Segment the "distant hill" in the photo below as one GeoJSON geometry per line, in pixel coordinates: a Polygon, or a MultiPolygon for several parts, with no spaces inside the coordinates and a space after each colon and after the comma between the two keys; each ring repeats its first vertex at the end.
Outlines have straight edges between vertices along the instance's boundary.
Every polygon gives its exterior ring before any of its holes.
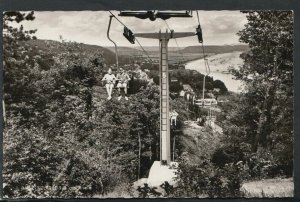
{"type": "MultiPolygon", "coordinates": [[[[178,47],[168,47],[169,53],[169,57],[170,63],[175,63],[182,60],[182,55],[185,61],[190,61],[201,58],[203,57],[202,50],[202,46],[189,46],[184,48],[180,46],[180,51],[178,51],[178,47]]],[[[247,52],[249,49],[248,45],[243,45],[237,44],[239,45],[210,45],[203,47],[205,48],[205,52],[207,55],[211,55],[227,53],[236,52],[247,52]]],[[[139,56],[146,57],[146,56],[140,47],[131,47],[119,46],[118,49],[119,56],[123,57],[134,56],[139,56]]],[[[159,47],[157,46],[147,46],[143,47],[147,52],[149,56],[155,60],[159,60],[159,47]]],[[[105,47],[111,51],[115,53],[115,48],[113,47],[105,47]]]]}
{"type": "MultiPolygon", "coordinates": [[[[248,45],[224,45],[220,46],[214,45],[207,45],[209,46],[204,46],[206,54],[207,53],[215,53],[213,54],[227,53],[237,51],[245,52],[249,50],[249,49],[248,45]]],[[[189,46],[181,50],[181,52],[186,53],[197,53],[202,52],[202,47],[200,46],[189,46]]]]}
{"type": "MultiPolygon", "coordinates": [[[[248,45],[207,45],[209,46],[204,46],[206,54],[207,53],[211,53],[215,54],[226,53],[237,51],[239,51],[244,52],[249,50],[249,49],[248,45]]],[[[140,51],[143,50],[139,47],[129,47],[121,46],[117,48],[120,55],[141,55],[144,53],[140,51]]],[[[182,53],[202,53],[202,46],[189,46],[184,48],[182,47],[179,48],[182,53]]],[[[158,54],[159,48],[158,46],[147,46],[143,47],[149,54],[158,54]]],[[[178,48],[176,47],[168,47],[169,52],[177,52],[178,48]]],[[[115,51],[115,47],[104,47],[113,52],[115,51]]]]}
{"type": "MultiPolygon", "coordinates": [[[[137,48],[126,47],[122,46],[118,46],[118,54],[121,55],[141,55],[144,53],[136,47],[137,48]]],[[[107,49],[113,52],[115,52],[115,47],[104,47],[107,49]]]]}
{"type": "MultiPolygon", "coordinates": [[[[95,45],[91,45],[80,43],[83,50],[88,53],[93,53],[97,51],[102,52],[105,60],[107,64],[115,64],[115,47],[103,47],[95,45]]],[[[205,52],[210,55],[213,54],[228,53],[238,51],[244,52],[249,50],[248,45],[225,45],[221,46],[205,46],[205,52]]],[[[136,46],[137,47],[130,47],[120,46],[118,48],[119,58],[119,62],[125,62],[128,56],[141,56],[146,57],[146,56],[140,47],[136,46]]],[[[202,57],[202,46],[189,46],[184,48],[180,48],[180,52],[182,53],[185,60],[188,61],[194,60],[202,57]]],[[[38,46],[39,49],[48,50],[47,43],[55,43],[59,44],[61,42],[50,40],[44,40],[38,39],[36,40],[31,40],[25,43],[27,43],[34,46],[38,46]]],[[[181,57],[177,47],[169,47],[169,57],[170,63],[175,62],[181,59],[181,57]]],[[[158,60],[159,58],[159,50],[158,46],[145,46],[144,48],[151,58],[158,60]]],[[[57,48],[56,52],[64,51],[57,48]]],[[[56,47],[61,47],[59,46],[53,46],[56,47]]]]}
{"type": "MultiPolygon", "coordinates": [[[[158,43],[157,42],[157,46],[149,46],[143,47],[146,51],[155,52],[159,51],[158,43]]],[[[168,50],[171,51],[178,51],[178,47],[176,47],[168,46],[168,50]]],[[[141,48],[139,47],[136,48],[141,50],[141,48]]],[[[179,47],[180,51],[182,48],[183,47],[179,47]]]]}
{"type": "MultiPolygon", "coordinates": [[[[106,63],[111,64],[113,64],[115,61],[115,56],[114,52],[111,51],[106,48],[100,46],[94,45],[82,44],[84,43],[79,43],[81,47],[83,50],[84,51],[88,53],[93,53],[98,51],[103,53],[103,57],[105,58],[106,63]]],[[[36,46],[42,50],[48,50],[47,43],[50,43],[57,44],[61,42],[50,40],[44,40],[38,39],[36,40],[30,40],[25,43],[28,43],[29,45],[36,46]]],[[[64,51],[58,48],[56,50],[52,50],[58,53],[64,51]]],[[[61,47],[59,46],[53,46],[56,47],[61,47]]]]}
{"type": "MultiPolygon", "coordinates": [[[[118,53],[121,55],[140,55],[145,54],[141,51],[143,50],[139,47],[131,47],[119,46],[118,49],[118,53]]],[[[150,54],[157,54],[159,50],[159,47],[157,46],[144,46],[146,47],[142,47],[150,54]]],[[[172,52],[178,51],[178,48],[176,47],[168,47],[168,50],[172,52]]],[[[115,52],[115,47],[104,47],[113,52],[115,52]]],[[[181,47],[180,49],[182,49],[181,47]]]]}

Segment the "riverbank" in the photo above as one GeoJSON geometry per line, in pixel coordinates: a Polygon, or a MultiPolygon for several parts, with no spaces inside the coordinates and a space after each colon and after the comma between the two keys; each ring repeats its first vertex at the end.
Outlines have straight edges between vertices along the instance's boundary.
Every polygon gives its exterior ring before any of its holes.
{"type": "MultiPolygon", "coordinates": [[[[214,80],[220,80],[224,82],[228,90],[233,92],[240,93],[242,90],[242,84],[239,80],[235,80],[232,75],[227,72],[231,68],[237,69],[238,68],[243,64],[243,60],[239,57],[242,52],[230,52],[232,53],[215,54],[211,56],[207,57],[210,69],[210,73],[209,76],[213,77],[214,80]]],[[[185,69],[189,69],[198,71],[202,74],[207,74],[204,61],[203,58],[189,62],[185,64],[185,69]]]]}

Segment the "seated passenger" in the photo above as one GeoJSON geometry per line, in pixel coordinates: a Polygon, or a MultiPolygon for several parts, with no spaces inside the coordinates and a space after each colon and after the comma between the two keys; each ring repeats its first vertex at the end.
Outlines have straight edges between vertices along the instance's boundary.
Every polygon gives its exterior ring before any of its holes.
{"type": "Polygon", "coordinates": [[[119,99],[120,101],[122,97],[121,94],[121,88],[125,89],[124,90],[125,95],[124,96],[126,100],[128,100],[127,93],[128,82],[130,79],[129,75],[122,69],[124,68],[120,68],[120,72],[117,76],[118,83],[117,86],[119,93],[118,101],[119,99]]]}
{"type": "Polygon", "coordinates": [[[174,110],[171,112],[170,113],[171,126],[172,124],[173,126],[173,121],[175,126],[176,126],[176,125],[178,113],[174,110]]]}
{"type": "Polygon", "coordinates": [[[104,81],[107,83],[105,84],[108,95],[108,98],[106,99],[110,100],[112,97],[111,98],[113,88],[116,80],[116,78],[114,74],[112,74],[112,69],[110,68],[109,67],[108,71],[107,75],[106,73],[102,80],[103,81],[104,81]]]}

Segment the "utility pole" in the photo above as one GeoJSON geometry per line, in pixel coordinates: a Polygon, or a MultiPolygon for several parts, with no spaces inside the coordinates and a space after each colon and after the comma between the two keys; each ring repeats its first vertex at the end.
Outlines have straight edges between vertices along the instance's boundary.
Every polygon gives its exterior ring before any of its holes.
{"type": "Polygon", "coordinates": [[[174,31],[162,33],[161,31],[158,33],[139,33],[135,34],[135,37],[157,39],[159,40],[160,54],[159,73],[160,71],[160,161],[162,165],[170,165],[171,159],[171,153],[170,132],[169,106],[169,84],[168,61],[168,43],[170,39],[180,38],[184,37],[195,36],[195,32],[186,32],[174,33],[174,31]]]}

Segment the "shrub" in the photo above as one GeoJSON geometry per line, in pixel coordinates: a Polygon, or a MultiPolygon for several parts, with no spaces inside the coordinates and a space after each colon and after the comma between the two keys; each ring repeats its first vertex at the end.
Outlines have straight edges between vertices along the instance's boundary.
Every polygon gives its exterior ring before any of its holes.
{"type": "Polygon", "coordinates": [[[197,165],[190,165],[187,160],[188,159],[181,158],[178,169],[177,174],[177,184],[175,187],[167,186],[166,182],[162,187],[166,191],[168,197],[230,197],[237,197],[241,196],[240,189],[243,179],[247,177],[247,169],[242,162],[226,164],[221,168],[215,166],[209,161],[205,160],[197,165]]]}

